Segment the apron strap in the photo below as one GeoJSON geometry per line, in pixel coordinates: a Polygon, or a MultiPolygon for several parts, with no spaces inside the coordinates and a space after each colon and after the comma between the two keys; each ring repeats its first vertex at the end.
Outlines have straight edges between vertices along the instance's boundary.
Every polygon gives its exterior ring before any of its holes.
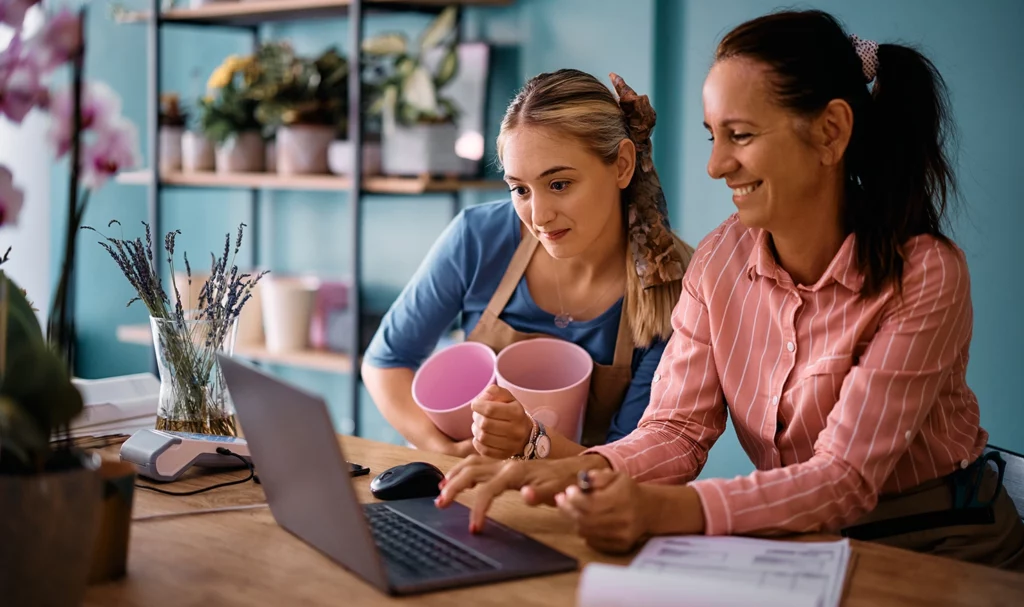
{"type": "Polygon", "coordinates": [[[539,243],[528,231],[522,238],[510,262],[502,279],[487,306],[486,311],[496,318],[500,316],[518,285],[539,243]]]}
{"type": "Polygon", "coordinates": [[[626,300],[625,296],[623,299],[613,361],[613,366],[631,368],[634,345],[633,337],[628,317],[627,318],[626,300]]]}

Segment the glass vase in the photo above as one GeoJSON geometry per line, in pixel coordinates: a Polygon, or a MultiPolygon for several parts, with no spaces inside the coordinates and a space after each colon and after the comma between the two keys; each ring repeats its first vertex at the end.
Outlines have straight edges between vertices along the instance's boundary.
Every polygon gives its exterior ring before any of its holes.
{"type": "Polygon", "coordinates": [[[161,384],[156,429],[183,432],[231,436],[236,436],[238,432],[234,409],[216,353],[232,355],[237,328],[237,319],[227,321],[194,318],[194,314],[186,312],[183,320],[151,317],[151,325],[161,384]]]}

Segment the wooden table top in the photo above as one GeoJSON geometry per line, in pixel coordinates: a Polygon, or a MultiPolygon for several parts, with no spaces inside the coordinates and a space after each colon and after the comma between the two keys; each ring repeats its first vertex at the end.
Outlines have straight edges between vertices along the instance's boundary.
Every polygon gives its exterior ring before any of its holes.
{"type": "MultiPolygon", "coordinates": [[[[189,497],[171,497],[137,489],[126,579],[89,587],[86,606],[200,606],[302,605],[335,607],[339,605],[508,606],[575,605],[579,572],[541,577],[396,599],[389,598],[278,526],[267,507],[201,514],[194,511],[229,506],[252,506],[266,503],[262,488],[251,482],[189,497]]],[[[853,540],[853,562],[842,607],[919,606],[996,606],[1019,607],[1024,604],[1024,575],[853,540]]],[[[590,561],[626,565],[632,557],[610,557],[591,550],[574,532],[572,525],[551,507],[526,507],[517,493],[510,491],[496,501],[490,516],[580,560],[581,568],[590,561]]],[[[340,438],[348,459],[370,467],[370,475],[352,479],[361,501],[374,501],[368,489],[371,477],[392,466],[411,461],[429,461],[445,471],[456,462],[455,458],[352,437],[340,438]]],[[[185,490],[243,477],[241,472],[214,474],[195,472],[173,485],[173,490],[185,490]]],[[[459,500],[469,505],[471,492],[459,500]]],[[[120,447],[109,447],[105,452],[115,454],[120,447]]]]}

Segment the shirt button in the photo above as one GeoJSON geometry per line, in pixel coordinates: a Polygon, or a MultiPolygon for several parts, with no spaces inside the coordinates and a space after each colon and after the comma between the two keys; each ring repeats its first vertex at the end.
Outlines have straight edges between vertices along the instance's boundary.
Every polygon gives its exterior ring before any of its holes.
{"type": "Polygon", "coordinates": [[[791,341],[786,343],[786,347],[789,352],[794,352],[795,350],[795,344],[791,341]]]}
{"type": "Polygon", "coordinates": [[[908,431],[905,433],[905,437],[907,441],[910,441],[912,438],[912,432],[910,431],[908,431]]]}
{"type": "Polygon", "coordinates": [[[777,405],[779,401],[779,397],[777,396],[773,396],[771,399],[771,404],[773,405],[777,405]]]}
{"type": "Polygon", "coordinates": [[[660,381],[661,377],[660,373],[655,373],[653,377],[653,382],[656,383],[660,381]]]}
{"type": "Polygon", "coordinates": [[[960,466],[962,469],[966,469],[969,465],[969,461],[966,459],[965,459],[960,462],[960,466]]]}

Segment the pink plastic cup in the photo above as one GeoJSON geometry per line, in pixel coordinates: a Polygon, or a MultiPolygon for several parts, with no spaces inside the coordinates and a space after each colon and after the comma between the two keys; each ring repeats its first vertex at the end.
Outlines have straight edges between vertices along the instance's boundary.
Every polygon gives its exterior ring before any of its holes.
{"type": "Polygon", "coordinates": [[[472,418],[471,401],[495,381],[495,353],[487,346],[478,342],[464,342],[445,348],[429,357],[415,374],[412,386],[413,398],[439,430],[455,440],[463,440],[472,437],[472,418]]]}
{"type": "Polygon", "coordinates": [[[583,418],[588,398],[593,362],[589,354],[581,347],[573,343],[551,338],[537,338],[518,342],[503,349],[496,359],[497,384],[510,391],[529,413],[548,427],[556,429],[563,435],[578,442],[581,438],[583,418]]]}

